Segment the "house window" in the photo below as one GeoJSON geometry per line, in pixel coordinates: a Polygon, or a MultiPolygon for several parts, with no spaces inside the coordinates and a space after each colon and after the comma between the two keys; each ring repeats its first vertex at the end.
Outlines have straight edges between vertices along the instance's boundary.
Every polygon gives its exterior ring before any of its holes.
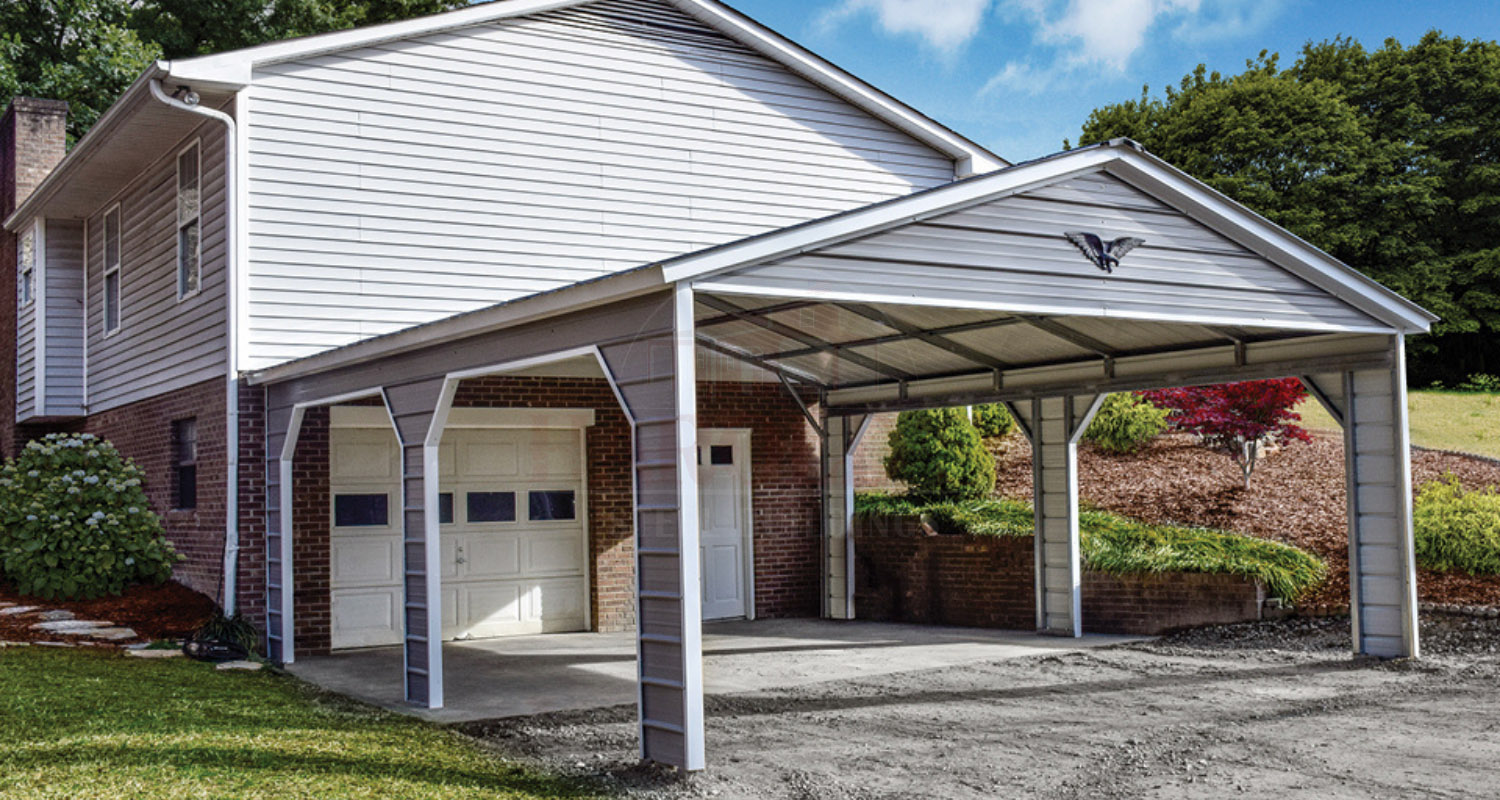
{"type": "Polygon", "coordinates": [[[377,494],[337,494],[334,499],[334,526],[339,527],[383,527],[389,524],[389,501],[387,493],[377,494]]]}
{"type": "Polygon", "coordinates": [[[19,307],[27,305],[33,301],[35,294],[35,278],[37,257],[35,227],[30,227],[21,233],[17,247],[17,298],[19,307]]]}
{"type": "Polygon", "coordinates": [[[177,207],[178,297],[182,299],[197,292],[201,281],[201,164],[199,144],[195,142],[179,154],[177,165],[178,184],[177,207]]]}
{"type": "Polygon", "coordinates": [[[576,518],[575,492],[569,490],[528,491],[528,520],[533,521],[553,521],[572,520],[576,518]]]}
{"type": "Polygon", "coordinates": [[[103,297],[104,331],[106,335],[119,329],[121,322],[121,291],[120,274],[121,252],[121,213],[120,208],[117,204],[104,215],[104,246],[103,297]]]}
{"type": "Polygon", "coordinates": [[[173,454],[173,484],[174,490],[173,507],[177,509],[196,509],[196,475],[197,447],[196,418],[190,418],[172,422],[173,454]]]}
{"type": "Polygon", "coordinates": [[[469,523],[498,522],[513,522],[516,518],[516,500],[514,492],[466,492],[466,518],[469,523]]]}

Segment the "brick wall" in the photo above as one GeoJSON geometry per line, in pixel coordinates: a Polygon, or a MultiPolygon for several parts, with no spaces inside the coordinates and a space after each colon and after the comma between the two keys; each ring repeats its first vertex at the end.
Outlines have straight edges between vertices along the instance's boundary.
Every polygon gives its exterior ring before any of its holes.
{"type": "MultiPolygon", "coordinates": [[[[756,565],[755,586],[758,617],[814,616],[820,611],[818,438],[779,384],[704,383],[699,386],[700,426],[707,428],[751,428],[753,535],[756,565]]],[[[633,510],[629,424],[608,384],[603,379],[498,376],[465,380],[455,395],[454,407],[539,408],[594,408],[596,423],[586,431],[591,612],[597,631],[620,631],[634,628],[633,510]]],[[[330,643],[327,410],[307,416],[294,463],[295,597],[299,651],[314,654],[327,651],[330,643]]]]}
{"type": "MultiPolygon", "coordinates": [[[[857,518],[856,523],[856,614],[862,619],[1024,630],[1035,629],[1034,541],[1028,537],[992,537],[927,534],[917,517],[857,518]]],[[[1183,628],[1259,619],[1265,595],[1263,587],[1254,579],[1222,574],[1169,573],[1121,576],[1085,570],[1082,589],[1083,625],[1085,632],[1153,635],[1183,628]]]]}
{"type": "Polygon", "coordinates": [[[225,512],[225,445],[224,382],[220,378],[96,414],[82,420],[81,429],[109,440],[127,457],[133,460],[146,474],[145,489],[153,510],[161,517],[169,540],[186,560],[176,567],[173,577],[188,586],[221,602],[225,512]],[[173,461],[172,421],[196,417],[198,445],[197,470],[197,508],[189,510],[173,509],[172,465],[173,461]]]}
{"type": "MultiPolygon", "coordinates": [[[[15,97],[0,119],[0,219],[8,218],[65,155],[67,104],[63,102],[15,97]]],[[[16,236],[0,228],[0,314],[0,364],[6,365],[0,372],[0,457],[12,457],[20,445],[46,430],[21,428],[15,424],[16,332],[16,280],[16,236]]]]}
{"type": "Polygon", "coordinates": [[[855,452],[852,464],[855,486],[858,491],[889,491],[898,492],[906,490],[904,484],[890,480],[885,473],[883,461],[889,450],[888,444],[890,433],[894,427],[898,415],[894,413],[874,414],[855,452]]]}

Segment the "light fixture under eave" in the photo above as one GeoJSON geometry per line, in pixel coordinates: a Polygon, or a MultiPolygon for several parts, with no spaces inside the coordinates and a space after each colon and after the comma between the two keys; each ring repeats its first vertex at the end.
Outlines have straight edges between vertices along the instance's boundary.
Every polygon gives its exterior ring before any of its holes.
{"type": "Polygon", "coordinates": [[[197,106],[201,100],[200,95],[185,85],[181,85],[173,92],[172,97],[190,106],[197,106]]]}

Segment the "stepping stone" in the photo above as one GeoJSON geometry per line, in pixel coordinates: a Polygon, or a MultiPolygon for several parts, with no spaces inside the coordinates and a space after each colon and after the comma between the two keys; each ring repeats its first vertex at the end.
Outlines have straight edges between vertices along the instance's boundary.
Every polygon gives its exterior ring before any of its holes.
{"type": "Polygon", "coordinates": [[[52,621],[46,621],[31,625],[32,629],[57,633],[82,634],[98,629],[111,627],[112,623],[105,621],[95,621],[67,619],[52,621]]]}
{"type": "Polygon", "coordinates": [[[71,648],[75,647],[75,644],[66,642],[34,642],[33,644],[37,646],[65,648],[71,648]]]}
{"type": "Polygon", "coordinates": [[[137,633],[132,629],[125,627],[107,627],[83,632],[81,635],[94,639],[112,642],[129,640],[137,638],[137,633]]]}
{"type": "Polygon", "coordinates": [[[0,609],[8,608],[17,605],[16,603],[8,602],[0,602],[0,609]]]}
{"type": "Polygon", "coordinates": [[[223,671],[224,670],[257,671],[263,668],[262,664],[258,662],[245,660],[231,661],[217,664],[216,669],[223,671]]]}
{"type": "Polygon", "coordinates": [[[37,617],[45,622],[71,620],[76,619],[76,615],[72,612],[66,610],[56,609],[41,612],[37,617]]]}
{"type": "Polygon", "coordinates": [[[184,653],[179,649],[127,649],[126,652],[131,656],[139,658],[152,659],[165,659],[183,657],[184,653]]]}
{"type": "Polygon", "coordinates": [[[0,609],[0,614],[5,616],[28,613],[40,610],[40,606],[31,606],[21,605],[0,609]]]}

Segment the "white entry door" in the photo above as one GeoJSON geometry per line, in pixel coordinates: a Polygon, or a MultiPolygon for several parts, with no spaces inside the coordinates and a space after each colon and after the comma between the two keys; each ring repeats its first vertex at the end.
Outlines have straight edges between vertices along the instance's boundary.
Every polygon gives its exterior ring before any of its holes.
{"type": "Polygon", "coordinates": [[[699,487],[701,572],[704,619],[753,617],[753,558],[750,535],[750,430],[705,429],[698,432],[699,487]]]}

